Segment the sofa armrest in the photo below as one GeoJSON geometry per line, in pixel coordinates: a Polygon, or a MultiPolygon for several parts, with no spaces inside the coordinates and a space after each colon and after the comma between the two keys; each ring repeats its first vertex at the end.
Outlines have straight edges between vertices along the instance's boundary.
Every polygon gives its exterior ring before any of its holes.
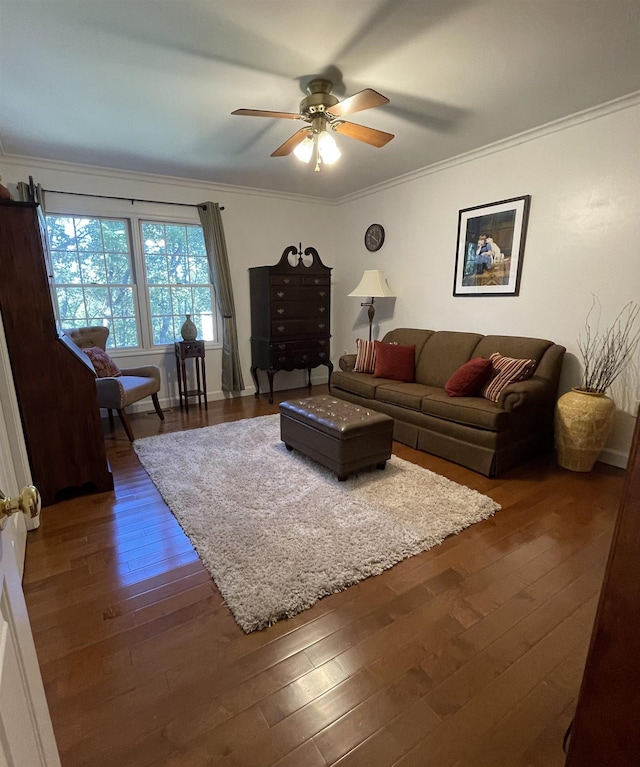
{"type": "Polygon", "coordinates": [[[339,365],[340,369],[344,372],[351,372],[354,370],[357,354],[347,354],[341,356],[339,360],[339,365]]]}
{"type": "Polygon", "coordinates": [[[499,397],[497,404],[502,410],[511,411],[524,407],[541,405],[550,402],[549,389],[549,382],[534,376],[530,379],[516,383],[510,384],[504,388],[499,397]]]}

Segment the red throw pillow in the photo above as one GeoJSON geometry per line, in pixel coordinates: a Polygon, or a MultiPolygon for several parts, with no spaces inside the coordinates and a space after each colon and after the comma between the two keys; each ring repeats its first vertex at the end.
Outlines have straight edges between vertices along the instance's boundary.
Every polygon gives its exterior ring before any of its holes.
{"type": "Polygon", "coordinates": [[[492,364],[490,359],[486,359],[481,357],[477,357],[469,361],[463,365],[449,378],[445,384],[445,389],[448,395],[452,397],[475,396],[480,390],[491,374],[492,370],[492,364]]]}
{"type": "Polygon", "coordinates": [[[99,347],[93,346],[81,350],[88,356],[92,363],[96,372],[97,377],[115,377],[121,375],[121,371],[113,360],[104,350],[99,347]]]}
{"type": "Polygon", "coordinates": [[[375,362],[374,377],[384,378],[406,382],[415,382],[415,345],[406,345],[392,344],[375,341],[375,362]]]}

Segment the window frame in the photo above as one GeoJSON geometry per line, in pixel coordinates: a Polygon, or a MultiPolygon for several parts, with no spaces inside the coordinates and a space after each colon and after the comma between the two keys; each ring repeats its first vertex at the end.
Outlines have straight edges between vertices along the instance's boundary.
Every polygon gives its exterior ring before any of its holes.
{"type": "MultiPolygon", "coordinates": [[[[153,344],[149,290],[142,238],[142,222],[153,222],[191,226],[202,226],[194,204],[193,209],[183,208],[176,216],[176,209],[169,205],[132,202],[136,210],[132,210],[120,200],[78,196],[71,205],[65,195],[47,194],[45,216],[92,217],[124,220],[128,229],[132,261],[134,308],[138,324],[139,346],[110,349],[109,354],[115,357],[137,357],[149,355],[161,355],[172,349],[173,344],[153,344]]],[[[213,317],[215,340],[204,342],[207,349],[222,349],[222,320],[217,303],[215,287],[210,282],[213,300],[213,317]]],[[[56,287],[51,266],[49,263],[51,293],[58,325],[60,320],[55,292],[56,287]]]]}

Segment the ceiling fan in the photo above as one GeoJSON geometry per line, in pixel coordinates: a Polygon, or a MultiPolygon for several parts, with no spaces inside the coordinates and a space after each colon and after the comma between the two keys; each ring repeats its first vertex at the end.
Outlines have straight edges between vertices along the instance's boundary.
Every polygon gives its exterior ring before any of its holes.
{"type": "Polygon", "coordinates": [[[319,171],[322,164],[331,164],[340,157],[340,151],[329,130],[380,148],[394,138],[393,134],[345,121],[341,117],[389,103],[389,99],[372,89],[365,89],[341,101],[331,93],[334,84],[326,78],[314,78],[308,84],[306,89],[308,94],[300,103],[299,114],[294,113],[247,109],[238,109],[230,114],[235,115],[279,118],[284,119],[301,120],[309,124],[296,132],[271,154],[272,157],[286,156],[292,153],[305,162],[309,162],[315,150],[315,171],[319,171]]]}

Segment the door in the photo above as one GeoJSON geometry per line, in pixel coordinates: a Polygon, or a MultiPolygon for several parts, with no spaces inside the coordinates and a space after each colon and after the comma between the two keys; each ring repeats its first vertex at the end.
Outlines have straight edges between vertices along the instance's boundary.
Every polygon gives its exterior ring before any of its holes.
{"type": "MultiPolygon", "coordinates": [[[[15,767],[61,767],[31,631],[21,582],[27,531],[27,523],[23,513],[19,511],[8,517],[0,534],[0,765],[15,767]]],[[[16,498],[18,494],[18,470],[22,482],[26,470],[24,459],[26,455],[19,422],[2,325],[0,320],[0,488],[7,497],[16,498]]]]}

